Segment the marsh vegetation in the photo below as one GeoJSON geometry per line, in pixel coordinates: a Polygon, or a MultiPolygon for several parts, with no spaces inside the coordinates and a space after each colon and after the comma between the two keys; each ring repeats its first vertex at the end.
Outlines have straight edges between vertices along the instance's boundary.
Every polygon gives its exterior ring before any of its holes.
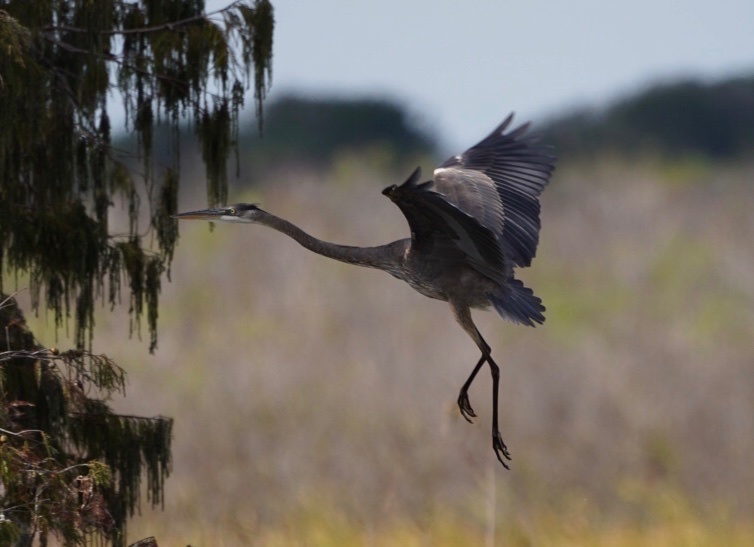
{"type": "MultiPolygon", "coordinates": [[[[159,413],[176,417],[173,463],[164,512],[147,511],[132,523],[133,537],[156,535],[161,543],[231,545],[466,544],[495,538],[513,545],[544,544],[747,544],[754,536],[754,475],[749,456],[754,450],[754,346],[750,341],[754,323],[753,164],[652,160],[633,162],[606,159],[582,164],[561,164],[543,200],[543,230],[537,260],[523,275],[548,307],[546,324],[536,330],[507,324],[491,313],[475,314],[502,368],[501,425],[513,455],[512,472],[501,470],[488,446],[490,378],[482,376],[469,393],[480,416],[474,426],[463,421],[454,402],[477,350],[457,326],[443,303],[427,300],[381,272],[352,268],[307,253],[282,235],[253,226],[185,226],[172,269],[172,283],[164,285],[160,315],[160,346],[155,356],[122,338],[127,315],[100,313],[96,343],[129,358],[130,397],[115,404],[123,412],[159,413]]],[[[238,200],[259,201],[269,210],[293,220],[317,236],[348,244],[371,245],[406,236],[403,215],[378,192],[401,175],[371,170],[356,156],[341,158],[328,173],[282,172],[238,200]]],[[[43,319],[31,327],[40,339],[55,336],[43,319]]]]}

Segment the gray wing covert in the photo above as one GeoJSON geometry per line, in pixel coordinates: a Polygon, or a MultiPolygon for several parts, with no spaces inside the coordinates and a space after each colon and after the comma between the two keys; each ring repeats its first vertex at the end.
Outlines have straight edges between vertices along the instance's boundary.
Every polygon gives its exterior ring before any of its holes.
{"type": "Polygon", "coordinates": [[[477,219],[481,225],[492,231],[497,237],[505,257],[517,266],[529,266],[536,253],[539,238],[540,222],[540,206],[538,198],[547,184],[554,167],[555,160],[550,147],[538,144],[535,139],[523,136],[529,127],[527,123],[505,134],[513,118],[512,113],[488,136],[463,154],[449,158],[434,171],[435,189],[460,210],[477,219]]]}

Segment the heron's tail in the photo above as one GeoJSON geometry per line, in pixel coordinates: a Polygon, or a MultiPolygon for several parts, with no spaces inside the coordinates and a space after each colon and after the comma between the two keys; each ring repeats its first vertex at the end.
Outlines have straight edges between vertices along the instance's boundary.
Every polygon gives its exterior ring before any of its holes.
{"type": "Polygon", "coordinates": [[[497,291],[489,294],[490,302],[501,317],[510,321],[533,327],[537,324],[542,324],[545,320],[543,313],[545,309],[540,298],[534,295],[532,290],[524,286],[521,281],[511,277],[504,286],[497,291]]]}

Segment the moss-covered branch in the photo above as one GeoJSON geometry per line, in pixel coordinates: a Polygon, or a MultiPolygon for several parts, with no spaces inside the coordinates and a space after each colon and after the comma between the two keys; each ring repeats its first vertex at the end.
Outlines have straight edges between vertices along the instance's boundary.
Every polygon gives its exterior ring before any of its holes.
{"type": "Polygon", "coordinates": [[[106,0],[44,2],[0,1],[0,136],[0,289],[7,270],[29,272],[35,310],[43,303],[54,312],[57,326],[72,317],[78,347],[90,345],[94,324],[94,303],[104,295],[111,306],[117,305],[121,279],[127,279],[132,325],[137,327],[146,311],[151,351],[157,344],[157,313],[161,276],[168,271],[178,235],[173,218],[180,184],[178,126],[184,120],[191,120],[202,144],[210,205],[224,200],[227,194],[227,160],[237,145],[238,121],[246,90],[253,88],[260,127],[262,102],[270,83],[274,16],[268,0],[240,0],[207,14],[202,1],[106,0]],[[123,97],[127,127],[135,133],[144,169],[138,177],[118,160],[110,143],[111,125],[109,115],[114,97],[123,97]],[[152,162],[153,133],[157,123],[168,125],[173,164],[156,166],[152,162]],[[108,223],[111,208],[121,204],[129,213],[129,232],[122,237],[112,237],[108,223]],[[146,204],[149,221],[140,227],[140,212],[146,204]],[[156,237],[142,237],[151,230],[156,237]]]}
{"type": "Polygon", "coordinates": [[[163,504],[164,482],[170,471],[170,451],[173,420],[113,414],[105,401],[115,392],[125,393],[126,377],[124,371],[105,355],[96,355],[82,349],[62,350],[43,347],[36,342],[14,300],[0,296],[0,337],[4,351],[0,352],[0,508],[0,544],[8,545],[37,538],[44,543],[50,533],[66,544],[85,544],[87,536],[94,534],[117,545],[125,545],[126,520],[137,511],[142,478],[146,479],[148,500],[153,506],[163,504]]]}

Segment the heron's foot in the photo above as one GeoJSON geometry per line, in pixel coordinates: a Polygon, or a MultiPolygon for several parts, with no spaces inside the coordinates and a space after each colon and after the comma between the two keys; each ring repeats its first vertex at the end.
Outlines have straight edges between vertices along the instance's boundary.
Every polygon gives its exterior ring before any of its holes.
{"type": "Polygon", "coordinates": [[[512,459],[507,447],[503,441],[502,437],[499,431],[493,431],[493,437],[492,435],[493,445],[493,449],[497,457],[500,462],[506,469],[510,469],[505,460],[505,459],[510,460],[512,459]]]}
{"type": "Polygon", "coordinates": [[[458,404],[460,411],[462,415],[469,423],[473,423],[473,420],[471,418],[477,417],[475,413],[470,404],[468,393],[465,391],[461,391],[458,398],[458,404]]]}

